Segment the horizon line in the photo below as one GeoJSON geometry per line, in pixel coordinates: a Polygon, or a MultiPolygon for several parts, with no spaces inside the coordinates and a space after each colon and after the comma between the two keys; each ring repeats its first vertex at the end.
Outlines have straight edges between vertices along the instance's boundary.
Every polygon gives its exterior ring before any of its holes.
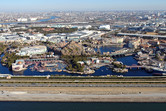
{"type": "Polygon", "coordinates": [[[120,9],[114,10],[116,9],[106,10],[18,10],[20,11],[16,10],[1,10],[0,8],[0,13],[7,12],[109,12],[113,11],[111,12],[118,11],[124,11],[124,12],[128,11],[132,12],[133,11],[166,11],[166,9],[134,9],[136,10],[130,9],[120,9]]]}

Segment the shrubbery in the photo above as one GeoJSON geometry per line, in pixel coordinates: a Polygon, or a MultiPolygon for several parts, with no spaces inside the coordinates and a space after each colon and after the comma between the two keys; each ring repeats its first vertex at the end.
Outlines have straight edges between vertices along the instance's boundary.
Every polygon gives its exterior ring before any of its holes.
{"type": "Polygon", "coordinates": [[[84,70],[84,65],[80,66],[82,65],[76,62],[80,61],[84,61],[87,60],[87,56],[62,56],[62,60],[63,58],[68,64],[67,68],[66,69],[70,71],[76,71],[83,72],[84,70]]]}

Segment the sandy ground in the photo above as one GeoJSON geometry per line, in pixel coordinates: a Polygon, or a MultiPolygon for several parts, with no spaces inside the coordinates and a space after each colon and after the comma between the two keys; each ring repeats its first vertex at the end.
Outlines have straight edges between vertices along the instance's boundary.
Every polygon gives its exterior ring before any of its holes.
{"type": "Polygon", "coordinates": [[[71,101],[76,102],[166,102],[166,88],[148,87],[149,88],[139,87],[92,87],[54,87],[56,88],[52,87],[0,87],[0,101],[62,101],[67,102],[71,101]]]}

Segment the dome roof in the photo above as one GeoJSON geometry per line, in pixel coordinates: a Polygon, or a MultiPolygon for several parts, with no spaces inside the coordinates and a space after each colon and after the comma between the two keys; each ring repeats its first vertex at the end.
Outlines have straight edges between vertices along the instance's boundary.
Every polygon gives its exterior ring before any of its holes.
{"type": "Polygon", "coordinates": [[[21,65],[23,63],[20,61],[16,64],[21,65]]]}

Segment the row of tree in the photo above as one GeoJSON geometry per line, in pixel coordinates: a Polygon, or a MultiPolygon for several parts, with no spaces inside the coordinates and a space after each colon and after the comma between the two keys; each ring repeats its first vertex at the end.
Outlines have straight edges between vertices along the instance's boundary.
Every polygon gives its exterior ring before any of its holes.
{"type": "MultiPolygon", "coordinates": [[[[78,30],[77,28],[55,28],[54,30],[46,31],[43,30],[43,27],[32,27],[33,30],[35,30],[35,32],[39,32],[45,35],[52,33],[70,33],[74,32],[78,30]]],[[[46,28],[48,28],[47,26],[46,28]]]]}
{"type": "Polygon", "coordinates": [[[120,63],[114,63],[113,61],[112,65],[116,68],[120,68],[125,69],[126,67],[127,66],[120,63]]]}
{"type": "Polygon", "coordinates": [[[26,57],[19,56],[14,53],[10,53],[6,52],[2,58],[1,62],[4,64],[6,64],[7,67],[11,69],[12,65],[12,62],[13,64],[16,60],[21,59],[28,58],[26,57]]]}
{"type": "Polygon", "coordinates": [[[6,48],[6,47],[7,46],[2,43],[0,43],[0,54],[2,54],[6,48]]]}

